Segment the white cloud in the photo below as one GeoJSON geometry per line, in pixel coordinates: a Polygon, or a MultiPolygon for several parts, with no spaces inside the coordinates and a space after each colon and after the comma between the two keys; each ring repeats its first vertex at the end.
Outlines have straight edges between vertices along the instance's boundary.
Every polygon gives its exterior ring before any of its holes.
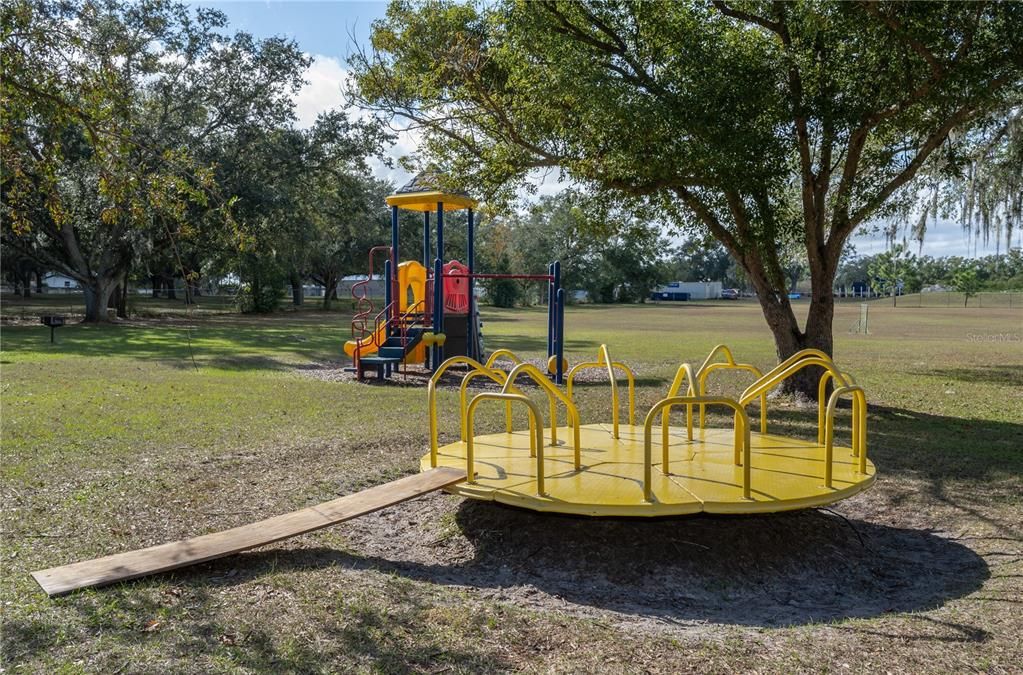
{"type": "Polygon", "coordinates": [[[349,76],[349,72],[337,58],[321,55],[313,55],[311,64],[307,69],[304,76],[306,83],[295,97],[296,112],[299,127],[308,128],[314,123],[318,114],[344,105],[343,88],[349,76]]]}
{"type": "MultiPolygon", "coordinates": [[[[304,74],[305,84],[295,97],[297,124],[300,128],[307,128],[313,125],[319,114],[334,109],[344,108],[346,104],[343,92],[351,76],[351,71],[337,58],[320,54],[311,55],[312,62],[304,74]]],[[[418,149],[421,136],[415,132],[404,131],[398,133],[396,141],[386,152],[393,166],[389,167],[379,159],[371,159],[369,164],[375,176],[387,180],[399,186],[410,179],[411,175],[398,164],[399,158],[415,153],[418,149]]],[[[368,118],[371,113],[357,109],[350,109],[348,113],[358,119],[368,118]]]]}

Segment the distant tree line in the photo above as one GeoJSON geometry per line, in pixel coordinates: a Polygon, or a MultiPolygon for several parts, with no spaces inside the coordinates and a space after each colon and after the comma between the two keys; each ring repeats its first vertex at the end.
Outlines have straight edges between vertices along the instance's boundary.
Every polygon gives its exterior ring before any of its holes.
{"type": "Polygon", "coordinates": [[[888,251],[870,256],[853,256],[843,262],[836,279],[836,285],[850,287],[856,283],[868,285],[874,292],[884,296],[919,292],[931,286],[961,292],[996,291],[1023,291],[1023,251],[1017,248],[1011,249],[1005,254],[984,256],[979,258],[918,256],[912,254],[905,245],[897,244],[888,251]]]}
{"type": "Polygon", "coordinates": [[[341,110],[322,114],[310,129],[296,128],[294,98],[310,60],[293,41],[281,38],[257,39],[245,32],[230,33],[222,12],[163,1],[147,3],[70,1],[53,3],[14,0],[0,8],[3,28],[0,141],[3,264],[5,275],[25,293],[49,271],[72,277],[85,291],[87,321],[106,321],[109,307],[124,317],[129,287],[151,283],[153,294],[174,297],[177,283],[184,284],[184,302],[193,302],[205,278],[236,279],[243,309],[266,312],[278,304],[283,286],[289,282],[299,303],[303,278],[331,286],[343,274],[362,267],[364,252],[387,227],[383,197],[391,187],[372,178],[366,160],[380,153],[388,138],[377,124],[351,121],[341,110]]]}

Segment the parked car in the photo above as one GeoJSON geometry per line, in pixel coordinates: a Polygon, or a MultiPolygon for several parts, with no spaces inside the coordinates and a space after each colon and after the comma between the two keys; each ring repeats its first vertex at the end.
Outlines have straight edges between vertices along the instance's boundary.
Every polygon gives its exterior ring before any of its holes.
{"type": "Polygon", "coordinates": [[[731,288],[733,289],[723,289],[721,293],[721,298],[729,300],[738,300],[741,296],[740,291],[737,289],[731,288]]]}

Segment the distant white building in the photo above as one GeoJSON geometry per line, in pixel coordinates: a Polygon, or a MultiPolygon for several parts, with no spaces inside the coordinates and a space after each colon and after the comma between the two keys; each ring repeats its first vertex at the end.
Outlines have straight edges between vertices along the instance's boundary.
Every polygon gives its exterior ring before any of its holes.
{"type": "Polygon", "coordinates": [[[80,285],[78,281],[70,277],[56,273],[50,273],[43,276],[43,285],[47,291],[67,291],[80,290],[80,285]]]}
{"type": "MultiPolygon", "coordinates": [[[[368,280],[368,276],[364,274],[343,276],[338,285],[338,290],[337,294],[339,299],[350,299],[352,286],[360,282],[368,280]]],[[[383,298],[385,287],[383,276],[375,274],[365,288],[365,294],[369,297],[374,297],[383,298]]]]}
{"type": "Polygon", "coordinates": [[[698,300],[717,299],[721,297],[722,287],[722,282],[690,282],[672,281],[653,290],[650,295],[650,299],[656,301],[677,301],[698,300]]]}

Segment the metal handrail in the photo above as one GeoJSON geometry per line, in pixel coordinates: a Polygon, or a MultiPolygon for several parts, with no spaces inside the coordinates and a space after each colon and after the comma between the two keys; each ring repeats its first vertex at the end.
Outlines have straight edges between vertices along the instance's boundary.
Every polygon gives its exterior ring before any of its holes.
{"type": "MultiPolygon", "coordinates": [[[[635,426],[635,379],[634,372],[625,364],[614,360],[611,364],[613,369],[624,371],[628,382],[629,406],[629,425],[635,426]]],[[[566,376],[566,387],[567,395],[574,400],[573,395],[573,383],[575,375],[581,371],[589,369],[605,369],[607,365],[602,362],[584,362],[576,365],[571,368],[566,376]]]]}
{"type": "Polygon", "coordinates": [[[486,362],[486,367],[493,368],[496,361],[500,358],[507,358],[517,365],[524,361],[509,349],[501,348],[491,353],[486,362]]]}
{"type": "Polygon", "coordinates": [[[828,489],[833,487],[833,452],[834,430],[834,415],[838,401],[843,394],[853,393],[852,436],[852,444],[853,457],[858,458],[859,462],[858,469],[861,474],[866,473],[866,422],[867,404],[865,391],[859,385],[850,385],[837,388],[832,392],[827,405],[826,418],[826,427],[824,440],[825,452],[825,485],[828,489]]]}
{"type": "MultiPolygon", "coordinates": [[[[465,441],[466,437],[465,414],[468,402],[468,384],[474,379],[481,377],[488,377],[502,387],[505,384],[507,376],[505,372],[496,368],[492,368],[489,372],[478,370],[473,370],[466,374],[462,379],[459,392],[460,402],[461,440],[465,441]]],[[[513,424],[511,406],[510,402],[506,404],[506,433],[513,433],[513,424]]],[[[522,393],[517,387],[514,393],[522,393]]]]}
{"type": "Polygon", "coordinates": [[[471,484],[475,482],[474,459],[474,421],[475,411],[479,404],[486,400],[502,400],[509,403],[517,401],[525,404],[528,408],[531,421],[531,446],[535,447],[536,465],[537,496],[545,496],[544,456],[542,434],[542,420],[540,411],[534,402],[524,395],[507,393],[484,392],[475,396],[469,403],[466,415],[468,434],[466,445],[467,482],[471,484]]]}
{"type": "MultiPolygon", "coordinates": [[[[686,396],[665,398],[655,404],[648,413],[644,422],[644,475],[643,479],[644,501],[653,502],[652,487],[652,426],[658,414],[664,409],[676,405],[726,405],[735,411],[735,435],[734,464],[743,466],[743,499],[751,499],[751,457],[749,419],[742,406],[735,400],[723,397],[686,396]]],[[[662,447],[662,474],[669,475],[669,455],[667,442],[662,447]]]]}
{"type": "MultiPolygon", "coordinates": [[[[677,397],[678,392],[684,382],[689,381],[689,386],[687,392],[687,397],[693,397],[697,395],[696,380],[690,364],[682,363],[677,370],[669,389],[666,398],[673,398],[677,397]]],[[[665,447],[669,442],[669,424],[672,405],[667,405],[662,413],[661,419],[662,427],[662,442],[665,447]]],[[[693,421],[692,404],[687,404],[687,440],[693,441],[693,421]]]]}
{"type": "Polygon", "coordinates": [[[468,356],[455,356],[446,360],[439,365],[428,382],[428,406],[431,468],[437,467],[438,440],[438,426],[436,405],[437,391],[437,382],[447,369],[458,364],[466,364],[477,370],[487,372],[491,370],[468,356]]]}
{"type": "Polygon", "coordinates": [[[791,355],[779,363],[766,373],[757,381],[750,385],[747,390],[759,384],[761,380],[765,380],[784,370],[794,363],[806,358],[815,357],[825,359],[833,363],[831,357],[819,349],[809,348],[797,352],[791,355]]]}
{"type": "Polygon", "coordinates": [[[586,362],[578,364],[569,370],[567,377],[567,384],[566,388],[569,398],[572,398],[572,385],[575,375],[582,370],[594,368],[605,368],[608,374],[612,393],[612,438],[619,439],[619,401],[617,379],[614,372],[616,368],[625,371],[628,383],[629,401],[629,419],[630,425],[635,425],[635,377],[631,369],[623,363],[614,361],[610,357],[606,344],[601,344],[599,351],[599,360],[594,362],[586,362]]]}
{"type": "MultiPolygon", "coordinates": [[[[832,375],[830,371],[826,371],[820,379],[818,387],[818,444],[824,444],[824,438],[825,416],[826,402],[826,389],[828,382],[832,379],[832,375]]],[[[850,373],[843,372],[842,375],[850,385],[856,385],[856,381],[850,373]]]]}
{"type": "Polygon", "coordinates": [[[830,357],[811,354],[820,350],[803,350],[803,352],[798,352],[781,364],[770,371],[747,388],[739,398],[740,405],[746,405],[754,398],[768,391],[798,371],[810,366],[819,366],[828,371],[840,386],[847,386],[848,382],[843,378],[841,373],[830,357]]]}
{"type": "Polygon", "coordinates": [[[367,345],[363,345],[363,341],[369,337],[369,344],[374,345],[379,349],[380,345],[377,340],[377,333],[381,320],[381,316],[390,312],[394,304],[394,301],[382,308],[380,312],[374,318],[373,323],[374,327],[372,331],[366,332],[365,325],[365,319],[363,319],[363,327],[364,337],[356,341],[353,357],[353,361],[357,374],[361,372],[360,366],[361,354],[362,349],[367,345]]]}
{"type": "Polygon", "coordinates": [[[568,421],[573,430],[574,456],[574,465],[576,470],[581,470],[580,419],[578,410],[573,401],[552,384],[540,370],[531,364],[527,363],[521,363],[516,366],[508,373],[506,381],[501,391],[506,394],[508,389],[514,387],[514,381],[521,374],[527,374],[547,395],[550,407],[551,421],[551,444],[556,446],[557,413],[555,399],[559,400],[566,406],[568,421]]]}
{"type": "MultiPolygon", "coordinates": [[[[741,370],[753,373],[757,380],[763,376],[762,372],[756,367],[751,364],[737,363],[730,359],[728,363],[717,362],[704,366],[697,375],[698,385],[697,389],[700,396],[706,395],[706,382],[710,373],[720,370],[741,370]]],[[[767,434],[767,403],[766,392],[761,395],[760,416],[760,434],[767,434]]],[[[706,410],[705,406],[700,406],[699,413],[699,425],[702,430],[705,425],[705,416],[706,410]]]]}
{"type": "Polygon", "coordinates": [[[713,348],[699,368],[695,373],[698,375],[711,364],[712,359],[719,353],[723,353],[729,365],[735,365],[735,360],[729,347],[723,344],[718,344],[713,348]]]}

